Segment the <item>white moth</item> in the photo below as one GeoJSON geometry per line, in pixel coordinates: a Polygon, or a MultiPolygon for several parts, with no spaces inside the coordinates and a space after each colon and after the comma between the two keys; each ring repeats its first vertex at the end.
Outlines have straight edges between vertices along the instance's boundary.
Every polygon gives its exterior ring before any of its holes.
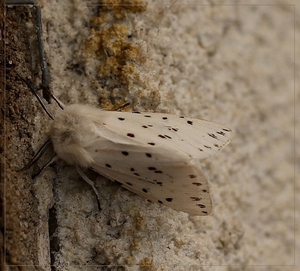
{"type": "Polygon", "coordinates": [[[157,202],[186,213],[203,216],[211,213],[212,204],[209,192],[209,185],[199,165],[199,160],[214,154],[228,144],[232,136],[231,130],[213,122],[169,114],[155,113],[105,111],[85,105],[74,104],[66,107],[55,117],[50,130],[50,137],[57,156],[71,165],[75,165],[79,168],[90,168],[109,179],[119,182],[127,189],[153,202],[157,202]]]}

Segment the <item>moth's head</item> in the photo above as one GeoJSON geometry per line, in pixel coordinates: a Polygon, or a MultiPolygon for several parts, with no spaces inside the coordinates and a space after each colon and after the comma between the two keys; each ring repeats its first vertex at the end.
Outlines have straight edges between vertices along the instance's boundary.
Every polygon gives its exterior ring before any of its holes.
{"type": "Polygon", "coordinates": [[[72,106],[67,106],[61,111],[56,114],[54,120],[52,121],[49,133],[53,146],[54,150],[58,157],[62,159],[69,164],[73,165],[77,165],[83,167],[87,167],[95,161],[87,150],[87,142],[89,142],[88,137],[91,136],[87,133],[89,124],[86,122],[82,114],[77,109],[76,105],[70,105],[72,106]]]}

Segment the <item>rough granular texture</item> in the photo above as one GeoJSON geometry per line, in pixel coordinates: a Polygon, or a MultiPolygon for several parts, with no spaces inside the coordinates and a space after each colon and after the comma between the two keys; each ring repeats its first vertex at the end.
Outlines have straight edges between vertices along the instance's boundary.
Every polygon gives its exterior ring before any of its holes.
{"type": "MultiPolygon", "coordinates": [[[[102,212],[97,211],[97,202],[92,190],[78,175],[75,169],[61,162],[57,162],[55,167],[47,169],[38,177],[31,191],[38,203],[38,208],[27,209],[31,217],[41,217],[40,226],[29,232],[29,236],[35,234],[39,265],[46,266],[51,262],[59,270],[90,270],[97,270],[106,265],[109,270],[220,270],[219,264],[223,270],[248,270],[247,265],[263,265],[259,270],[283,270],[278,265],[293,265],[295,247],[294,222],[294,188],[299,193],[299,186],[294,187],[294,103],[299,103],[299,95],[294,95],[294,30],[299,33],[299,24],[294,24],[300,10],[279,0],[269,5],[256,4],[238,5],[213,4],[209,2],[187,1],[183,4],[172,1],[148,1],[147,6],[144,2],[118,1],[127,8],[89,5],[84,1],[66,1],[62,4],[46,1],[41,1],[47,54],[51,73],[53,93],[66,104],[83,103],[114,110],[128,102],[127,110],[151,111],[181,114],[217,122],[230,127],[234,133],[232,143],[218,155],[201,162],[202,169],[210,180],[214,207],[213,214],[207,217],[193,217],[157,204],[151,203],[92,172],[88,172],[91,179],[95,180],[101,199],[102,212]],[[47,221],[47,211],[51,206],[50,219],[47,221]],[[48,230],[49,226],[51,238],[47,244],[48,230]]],[[[22,115],[30,116],[35,115],[35,123],[27,123],[32,135],[11,133],[6,137],[17,137],[18,142],[27,142],[36,151],[44,141],[50,121],[42,111],[32,112],[31,108],[35,101],[29,92],[22,115]]],[[[7,187],[9,196],[14,190],[28,193],[28,187],[18,186],[22,180],[18,180],[18,185],[7,187]]],[[[27,244],[16,227],[12,238],[22,244],[27,244]]],[[[12,148],[11,157],[23,158],[25,150],[12,148]]],[[[27,120],[16,115],[16,127],[27,120]]],[[[16,222],[26,223],[29,218],[17,216],[16,222]]],[[[21,164],[32,155],[31,151],[17,164],[21,164]]],[[[22,202],[28,196],[23,194],[17,197],[22,202]]],[[[22,257],[12,263],[22,265],[22,257]]],[[[9,200],[8,214],[14,200],[9,200]]],[[[11,180],[12,176],[7,175],[7,180],[11,180]]],[[[292,266],[287,270],[297,270],[292,266]]],[[[20,245],[19,250],[26,254],[20,245]]],[[[54,103],[50,108],[55,109],[54,103]]]]}

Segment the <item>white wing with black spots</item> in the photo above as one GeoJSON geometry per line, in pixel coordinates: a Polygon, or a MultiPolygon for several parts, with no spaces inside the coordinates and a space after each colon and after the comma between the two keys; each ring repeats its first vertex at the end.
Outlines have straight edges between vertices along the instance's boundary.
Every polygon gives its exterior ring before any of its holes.
{"type": "Polygon", "coordinates": [[[199,165],[199,160],[214,154],[228,144],[232,137],[231,130],[217,123],[175,115],[158,113],[144,113],[136,112],[132,113],[105,111],[82,105],[72,105],[66,107],[55,119],[51,131],[51,138],[57,155],[68,163],[83,167],[90,167],[110,179],[120,182],[127,189],[152,201],[161,203],[174,209],[186,212],[195,215],[208,215],[211,211],[212,207],[208,183],[199,165]]]}

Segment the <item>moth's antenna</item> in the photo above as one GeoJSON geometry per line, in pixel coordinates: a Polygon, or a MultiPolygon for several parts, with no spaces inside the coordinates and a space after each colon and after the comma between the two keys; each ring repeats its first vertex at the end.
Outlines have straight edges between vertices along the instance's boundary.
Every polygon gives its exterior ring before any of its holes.
{"type": "MultiPolygon", "coordinates": [[[[36,0],[6,0],[5,3],[7,5],[21,5],[19,6],[27,5],[32,5],[35,13],[36,23],[36,31],[38,47],[40,63],[42,74],[41,84],[37,87],[34,87],[28,80],[17,74],[35,96],[49,117],[54,120],[52,115],[47,108],[45,104],[40,97],[37,92],[38,90],[42,90],[44,99],[49,103],[51,103],[51,97],[56,102],[58,106],[62,109],[64,108],[63,104],[51,93],[50,88],[50,76],[47,64],[46,57],[42,35],[43,34],[42,25],[41,9],[39,5],[37,5],[36,0]]],[[[34,156],[32,160],[26,165],[20,169],[16,171],[18,172],[23,171],[29,168],[39,160],[42,155],[46,152],[48,148],[52,146],[52,142],[48,139],[34,156]]],[[[40,174],[43,170],[57,158],[55,153],[51,158],[33,177],[33,178],[40,174]]]]}
{"type": "Polygon", "coordinates": [[[36,0],[6,0],[5,4],[8,5],[24,6],[28,5],[32,5],[32,9],[33,8],[35,13],[36,27],[35,26],[36,31],[38,47],[40,63],[40,65],[42,72],[42,81],[39,88],[43,90],[43,96],[49,104],[52,96],[50,91],[49,90],[50,81],[50,77],[46,59],[43,40],[42,35],[43,31],[42,26],[41,9],[39,5],[37,5],[36,0]]]}
{"type": "Polygon", "coordinates": [[[47,163],[42,166],[38,172],[33,175],[32,176],[33,179],[39,175],[43,170],[56,160],[57,160],[58,156],[55,154],[54,154],[47,163]]]}
{"type": "Polygon", "coordinates": [[[41,98],[36,92],[37,89],[36,89],[24,78],[18,74],[17,74],[20,78],[28,87],[31,91],[36,97],[43,108],[48,115],[53,121],[54,119],[54,118],[48,110],[41,98]]]}
{"type": "MultiPolygon", "coordinates": [[[[53,98],[59,107],[63,110],[63,104],[51,93],[49,85],[50,85],[50,76],[47,64],[42,35],[43,33],[42,24],[41,9],[39,5],[37,5],[36,0],[6,0],[5,4],[8,5],[21,5],[19,6],[32,5],[35,11],[36,23],[36,31],[38,47],[40,63],[42,74],[42,81],[39,87],[36,88],[35,91],[42,89],[43,93],[43,96],[48,103],[50,103],[50,99],[53,98]]],[[[49,113],[41,101],[41,98],[34,94],[37,98],[49,116],[49,113]]],[[[19,77],[32,89],[26,80],[20,76],[19,77]]]]}
{"type": "Polygon", "coordinates": [[[42,28],[41,8],[39,6],[35,5],[34,6],[36,12],[37,28],[36,27],[37,35],[38,46],[39,50],[40,62],[42,73],[42,82],[41,87],[43,90],[43,95],[49,104],[50,98],[48,94],[53,97],[49,89],[50,81],[50,77],[49,73],[45,54],[43,41],[42,36],[43,31],[42,28]]]}
{"type": "MultiPolygon", "coordinates": [[[[17,172],[21,172],[30,168],[33,164],[37,162],[37,161],[45,152],[52,144],[51,140],[49,138],[42,146],[39,150],[34,156],[30,162],[22,168],[18,170],[17,171],[17,172]]],[[[44,165],[43,169],[45,167],[44,165]]]]}

